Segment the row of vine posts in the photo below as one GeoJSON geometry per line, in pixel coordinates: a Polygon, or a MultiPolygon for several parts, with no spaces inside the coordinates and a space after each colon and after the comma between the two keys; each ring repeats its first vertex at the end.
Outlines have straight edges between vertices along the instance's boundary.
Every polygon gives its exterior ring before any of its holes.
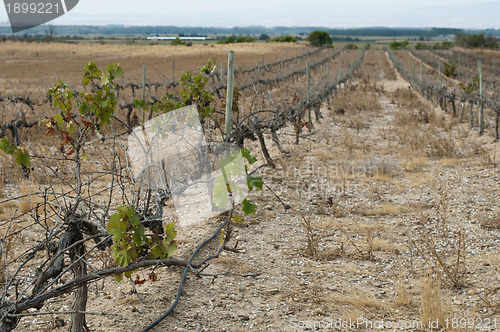
{"type": "Polygon", "coordinates": [[[453,118],[459,116],[459,121],[462,122],[464,115],[467,102],[469,106],[470,127],[478,129],[480,135],[483,135],[485,130],[485,106],[494,112],[495,133],[496,139],[500,139],[499,131],[500,113],[500,102],[490,97],[484,95],[481,61],[478,61],[477,67],[478,71],[477,79],[467,84],[463,82],[457,84],[443,75],[440,62],[432,63],[428,61],[425,63],[433,68],[437,67],[439,79],[432,80],[424,79],[422,66],[425,59],[419,58],[419,54],[412,50],[407,51],[420,61],[420,75],[416,74],[415,66],[413,66],[413,71],[400,61],[396,55],[395,51],[388,50],[389,55],[391,60],[402,77],[409,82],[411,86],[419,91],[426,98],[448,113],[448,105],[451,105],[453,118]],[[474,105],[478,105],[477,127],[473,110],[474,105]],[[456,105],[458,101],[462,105],[458,114],[456,105]],[[447,81],[451,87],[443,83],[443,80],[447,81]]]}

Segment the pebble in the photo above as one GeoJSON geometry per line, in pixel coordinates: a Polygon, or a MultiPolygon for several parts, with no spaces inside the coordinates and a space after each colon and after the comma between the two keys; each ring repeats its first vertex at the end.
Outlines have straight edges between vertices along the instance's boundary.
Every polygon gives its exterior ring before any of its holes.
{"type": "Polygon", "coordinates": [[[314,314],[319,315],[323,315],[325,314],[323,310],[321,308],[317,308],[313,310],[314,314]]]}

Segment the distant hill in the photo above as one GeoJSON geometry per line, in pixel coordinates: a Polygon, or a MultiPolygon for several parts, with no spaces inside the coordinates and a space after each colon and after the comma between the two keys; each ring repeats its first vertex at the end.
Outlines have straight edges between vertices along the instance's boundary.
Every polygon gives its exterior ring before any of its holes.
{"type": "MultiPolygon", "coordinates": [[[[453,35],[457,33],[477,33],[481,32],[489,35],[500,36],[500,29],[478,30],[467,30],[447,28],[401,28],[379,27],[372,27],[348,29],[334,29],[322,27],[290,27],[280,26],[269,28],[261,26],[234,27],[230,28],[214,27],[189,27],[167,26],[142,26],[108,25],[103,26],[95,25],[56,25],[54,33],[60,36],[86,36],[90,35],[99,36],[124,35],[134,36],[177,35],[201,36],[212,35],[258,35],[262,34],[275,35],[283,35],[287,34],[298,35],[306,35],[315,30],[324,30],[329,32],[333,36],[344,36],[367,37],[379,36],[382,37],[434,37],[442,35],[453,35]]],[[[48,30],[48,25],[43,25],[25,31],[21,34],[16,34],[21,37],[28,35],[45,35],[48,30]]],[[[9,26],[0,26],[0,35],[11,35],[12,33],[9,26]]]]}

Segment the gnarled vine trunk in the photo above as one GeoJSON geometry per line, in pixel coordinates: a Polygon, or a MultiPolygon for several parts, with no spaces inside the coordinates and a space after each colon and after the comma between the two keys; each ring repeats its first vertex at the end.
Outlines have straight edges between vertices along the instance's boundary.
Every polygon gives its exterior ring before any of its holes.
{"type": "MultiPolygon", "coordinates": [[[[71,321],[70,332],[78,332],[87,331],[88,329],[85,322],[85,315],[88,293],[88,287],[87,283],[83,283],[80,287],[75,290],[75,300],[72,308],[75,312],[71,316],[71,321]]],[[[72,262],[76,262],[73,268],[74,275],[75,279],[83,276],[87,274],[86,263],[80,258],[84,255],[85,251],[85,247],[83,243],[74,248],[70,253],[70,257],[72,262]]],[[[82,237],[80,232],[81,239],[82,237]]]]}

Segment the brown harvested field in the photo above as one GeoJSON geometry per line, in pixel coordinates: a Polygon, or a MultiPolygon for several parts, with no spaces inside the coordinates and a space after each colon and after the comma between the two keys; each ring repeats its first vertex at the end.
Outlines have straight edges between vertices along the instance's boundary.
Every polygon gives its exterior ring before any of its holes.
{"type": "MultiPolygon", "coordinates": [[[[277,168],[263,167],[258,173],[269,187],[249,196],[259,207],[256,215],[246,218],[244,226],[237,226],[229,247],[238,247],[239,252],[226,251],[207,268],[201,278],[189,272],[179,305],[154,331],[334,331],[441,331],[500,330],[500,186],[499,171],[500,149],[491,132],[482,137],[416,93],[396,71],[384,51],[368,50],[360,69],[330,101],[321,105],[322,118],[311,134],[305,133],[299,146],[295,144],[294,128],[290,125],[279,131],[280,141],[291,154],[282,154],[268,133],[263,134],[277,168]],[[286,210],[275,194],[292,208],[286,210]]],[[[141,82],[143,62],[147,64],[149,80],[170,79],[172,61],[176,62],[176,73],[200,67],[212,56],[227,62],[227,50],[236,50],[236,66],[253,66],[263,59],[273,61],[307,52],[303,45],[250,44],[246,45],[138,46],[71,44],[26,44],[6,43],[0,50],[1,94],[8,89],[47,89],[57,78],[76,83],[85,62],[93,59],[100,65],[118,61],[123,66],[127,81],[141,82]]],[[[159,266],[138,271],[131,278],[145,283],[115,282],[112,277],[89,284],[87,324],[91,331],[140,331],[166,311],[175,297],[182,269],[159,266]],[[156,273],[157,281],[149,281],[150,273],[156,273]]],[[[69,316],[60,312],[71,310],[72,296],[48,300],[43,310],[58,313],[22,318],[18,331],[66,331],[69,316]]],[[[177,259],[188,259],[194,248],[211,234],[221,223],[221,218],[214,218],[204,223],[179,230],[177,259]]],[[[28,181],[6,177],[0,172],[0,198],[28,193],[35,187],[50,184],[50,176],[28,181]]],[[[36,198],[26,197],[0,206],[1,236],[6,232],[10,215],[38,207],[36,198]]],[[[33,221],[26,217],[14,224],[17,235],[8,244],[8,260],[21,248],[36,243],[33,232],[22,238],[22,229],[33,221]]],[[[89,258],[92,268],[103,269],[114,264],[109,248],[103,253],[89,258]]],[[[97,145],[94,151],[98,166],[106,169],[111,163],[109,145],[97,145]]],[[[256,141],[247,145],[257,156],[261,165],[265,159],[256,141]]],[[[17,167],[13,161],[0,154],[3,169],[17,167]]],[[[48,153],[55,150],[48,142],[35,141],[48,153]]],[[[108,177],[96,181],[100,189],[109,187],[108,177]]],[[[169,217],[175,213],[168,204],[165,208],[169,217]]],[[[342,67],[352,59],[341,58],[342,67]]],[[[326,67],[314,77],[325,76],[326,67]]],[[[61,167],[60,171],[70,173],[72,169],[61,167]]],[[[216,248],[219,237],[210,244],[216,248]]],[[[331,65],[331,77],[337,74],[331,65]]]]}
{"type": "Polygon", "coordinates": [[[227,65],[228,50],[234,50],[236,54],[235,66],[255,66],[262,60],[267,63],[301,54],[308,49],[304,44],[274,43],[242,44],[223,45],[213,44],[194,44],[190,47],[185,46],[159,45],[127,45],[99,44],[31,43],[5,42],[0,45],[0,92],[4,93],[12,89],[16,89],[20,91],[35,89],[48,89],[59,79],[71,85],[79,83],[83,67],[87,61],[94,61],[100,66],[104,66],[110,63],[119,63],[126,74],[124,81],[140,83],[142,79],[143,64],[147,65],[147,80],[154,82],[165,80],[172,81],[172,62],[175,62],[175,68],[176,80],[183,72],[192,71],[206,64],[207,60],[215,57],[227,65]]]}

